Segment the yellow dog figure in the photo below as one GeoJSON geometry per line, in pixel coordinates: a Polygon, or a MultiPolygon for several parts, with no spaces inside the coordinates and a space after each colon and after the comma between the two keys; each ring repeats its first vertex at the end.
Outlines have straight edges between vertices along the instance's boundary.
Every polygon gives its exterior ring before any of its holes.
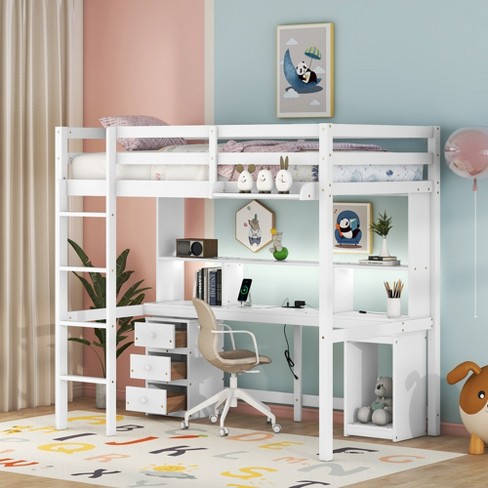
{"type": "Polygon", "coordinates": [[[485,443],[488,443],[488,366],[481,367],[471,361],[465,361],[457,366],[446,375],[447,382],[452,385],[462,380],[471,372],[462,389],[460,394],[459,405],[461,418],[464,425],[470,434],[470,439],[468,451],[469,454],[479,455],[484,453],[485,443]]]}

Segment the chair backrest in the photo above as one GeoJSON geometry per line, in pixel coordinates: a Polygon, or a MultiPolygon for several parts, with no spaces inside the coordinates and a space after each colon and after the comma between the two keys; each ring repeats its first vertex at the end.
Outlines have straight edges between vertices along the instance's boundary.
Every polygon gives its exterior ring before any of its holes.
{"type": "Polygon", "coordinates": [[[218,330],[218,324],[214,312],[208,304],[202,300],[194,297],[192,301],[197,313],[200,329],[198,340],[198,345],[200,352],[207,361],[221,370],[223,365],[219,352],[220,335],[212,332],[213,331],[218,330]]]}

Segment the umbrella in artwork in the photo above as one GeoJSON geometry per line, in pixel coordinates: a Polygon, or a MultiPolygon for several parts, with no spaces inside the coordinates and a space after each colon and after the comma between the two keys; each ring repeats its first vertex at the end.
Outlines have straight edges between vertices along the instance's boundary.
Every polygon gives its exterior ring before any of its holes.
{"type": "Polygon", "coordinates": [[[305,50],[304,54],[310,58],[309,67],[310,68],[311,68],[312,60],[320,60],[321,58],[321,53],[319,49],[315,46],[311,46],[305,50]]]}

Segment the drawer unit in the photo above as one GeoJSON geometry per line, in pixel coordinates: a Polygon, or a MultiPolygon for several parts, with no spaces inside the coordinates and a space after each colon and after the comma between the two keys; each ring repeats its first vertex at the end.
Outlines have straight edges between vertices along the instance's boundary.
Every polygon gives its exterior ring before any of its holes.
{"type": "Polygon", "coordinates": [[[130,371],[131,378],[166,382],[183,379],[186,379],[187,368],[186,367],[186,361],[178,361],[170,356],[150,355],[141,355],[131,354],[130,359],[130,371]]]}
{"type": "MultiPolygon", "coordinates": [[[[183,416],[186,410],[209,398],[223,388],[223,373],[205,360],[198,351],[198,337],[199,329],[197,320],[162,316],[146,317],[146,322],[137,322],[135,326],[135,345],[143,347],[146,353],[141,354],[131,354],[130,359],[130,375],[132,379],[144,380],[144,387],[126,387],[126,406],[127,410],[163,415],[183,416]]],[[[210,410],[199,412],[198,416],[203,417],[211,414],[210,410]]]]}
{"type": "Polygon", "coordinates": [[[126,409],[128,410],[152,414],[167,415],[174,412],[186,410],[186,395],[182,393],[169,391],[165,389],[145,387],[147,388],[127,386],[126,389],[126,409]]]}
{"type": "Polygon", "coordinates": [[[182,348],[187,347],[187,332],[185,329],[177,328],[177,323],[161,323],[137,322],[135,325],[135,345],[145,347],[168,349],[182,348]]]}

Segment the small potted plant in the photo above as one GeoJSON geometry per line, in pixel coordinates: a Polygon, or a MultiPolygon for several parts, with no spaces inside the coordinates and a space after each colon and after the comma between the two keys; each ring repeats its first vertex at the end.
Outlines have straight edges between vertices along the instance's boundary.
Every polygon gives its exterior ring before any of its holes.
{"type": "MultiPolygon", "coordinates": [[[[140,280],[131,285],[121,294],[122,286],[128,282],[134,271],[125,269],[130,250],[125,248],[116,259],[116,278],[117,306],[124,306],[139,305],[144,301],[145,293],[150,287],[140,287],[144,280],[140,280]]],[[[91,300],[93,309],[106,307],[106,279],[104,275],[98,272],[88,272],[89,280],[79,273],[73,272],[75,276],[79,279],[91,300]]],[[[70,337],[68,340],[90,347],[94,352],[99,362],[103,378],[106,374],[106,330],[102,328],[93,328],[95,337],[91,340],[84,337],[70,337]]],[[[129,347],[135,342],[128,336],[134,329],[136,319],[132,317],[117,318],[116,345],[116,354],[117,358],[129,347]]],[[[90,259],[79,245],[72,240],[67,240],[80,259],[85,267],[94,267],[90,259]]],[[[97,384],[97,407],[104,408],[104,396],[99,393],[104,385],[97,384]]]]}
{"type": "Polygon", "coordinates": [[[392,221],[392,217],[388,217],[386,210],[382,214],[378,212],[378,217],[370,226],[370,230],[382,237],[382,246],[380,256],[385,257],[390,256],[388,249],[387,242],[387,238],[389,231],[393,228],[392,221]]]}

